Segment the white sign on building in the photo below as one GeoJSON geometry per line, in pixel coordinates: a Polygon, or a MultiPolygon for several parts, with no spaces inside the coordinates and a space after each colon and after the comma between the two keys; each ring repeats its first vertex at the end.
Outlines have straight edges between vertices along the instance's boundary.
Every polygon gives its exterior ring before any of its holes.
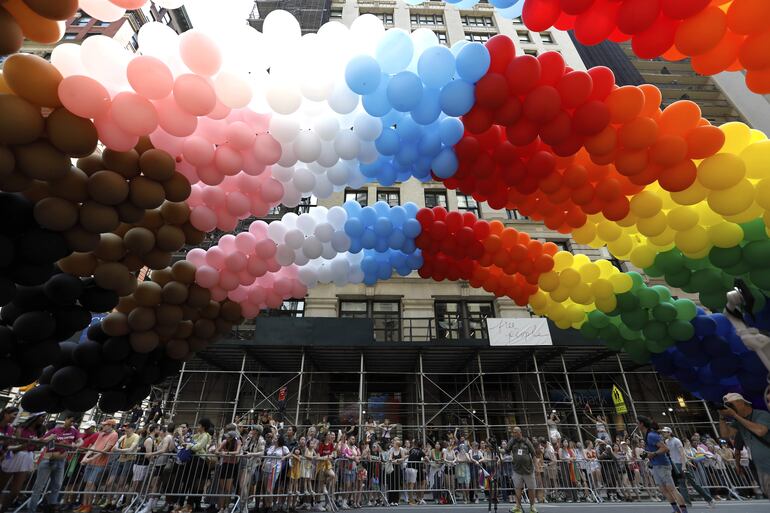
{"type": "Polygon", "coordinates": [[[546,319],[538,318],[486,318],[490,342],[490,346],[551,346],[553,343],[546,319]]]}

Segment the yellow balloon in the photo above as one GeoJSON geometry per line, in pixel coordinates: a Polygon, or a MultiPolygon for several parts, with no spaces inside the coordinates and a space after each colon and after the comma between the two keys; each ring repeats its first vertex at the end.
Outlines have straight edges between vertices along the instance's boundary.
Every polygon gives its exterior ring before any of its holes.
{"type": "Polygon", "coordinates": [[[651,237],[659,235],[667,229],[667,216],[663,212],[659,212],[654,216],[649,218],[641,219],[637,222],[637,227],[640,233],[648,237],[651,237]]]}
{"type": "Polygon", "coordinates": [[[539,277],[538,282],[539,287],[546,292],[550,292],[555,290],[559,287],[560,283],[559,275],[556,272],[552,271],[550,272],[544,273],[539,277]]]}
{"type": "Polygon", "coordinates": [[[609,221],[604,221],[598,225],[597,230],[597,234],[599,238],[606,242],[610,242],[615,240],[619,238],[622,234],[622,230],[616,223],[609,221]]]}
{"type": "Polygon", "coordinates": [[[618,271],[611,262],[605,259],[599,259],[594,262],[599,268],[601,273],[599,278],[607,278],[613,274],[617,273],[618,271]]]}
{"type": "Polygon", "coordinates": [[[576,243],[585,245],[589,245],[596,237],[596,228],[594,224],[588,222],[582,226],[573,230],[572,236],[576,243]]]}
{"type": "Polygon", "coordinates": [[[560,273],[559,279],[560,283],[560,287],[566,287],[570,289],[576,286],[581,280],[580,274],[573,268],[567,268],[560,273]]]}
{"type": "Polygon", "coordinates": [[[658,252],[646,245],[640,245],[633,249],[630,255],[630,260],[633,265],[639,268],[643,269],[652,265],[658,252]]]}
{"type": "Polygon", "coordinates": [[[717,191],[713,191],[709,194],[708,203],[712,210],[722,215],[737,215],[749,209],[754,201],[755,195],[755,191],[754,187],[749,180],[743,179],[735,185],[727,189],[717,191]]]}
{"type": "Polygon", "coordinates": [[[596,299],[605,298],[614,295],[614,289],[611,283],[608,279],[601,279],[594,282],[591,286],[592,291],[596,299]]]}
{"type": "Polygon", "coordinates": [[[578,269],[585,265],[592,263],[590,259],[586,254],[579,253],[574,256],[574,261],[572,266],[574,269],[578,269]]]}
{"type": "Polygon", "coordinates": [[[726,140],[725,143],[720,151],[726,153],[738,154],[750,144],[752,139],[751,129],[743,123],[737,122],[730,122],[719,127],[725,135],[726,140]]]}
{"type": "Polygon", "coordinates": [[[576,303],[583,305],[585,305],[593,302],[594,298],[591,288],[587,283],[581,283],[571,290],[570,298],[576,303]]]}
{"type": "Polygon", "coordinates": [[[573,254],[566,251],[559,251],[553,256],[554,262],[554,271],[559,272],[573,265],[574,258],[573,254]]]}
{"type": "Polygon", "coordinates": [[[709,238],[706,229],[700,226],[696,226],[688,230],[677,233],[675,237],[676,246],[685,254],[690,254],[699,253],[710,246],[709,238]]]}
{"type": "Polygon", "coordinates": [[[770,210],[770,178],[766,178],[759,181],[755,186],[756,195],[755,199],[757,203],[761,207],[766,210],[770,210]]]}
{"type": "Polygon", "coordinates": [[[667,219],[669,226],[676,231],[686,231],[698,224],[700,217],[695,209],[687,206],[679,206],[668,212],[667,219]]]}
{"type": "Polygon", "coordinates": [[[635,215],[641,218],[645,218],[652,217],[662,209],[663,203],[662,199],[656,194],[648,190],[644,190],[632,198],[630,202],[630,211],[635,215]]]}
{"type": "Polygon", "coordinates": [[[595,302],[598,309],[606,313],[612,312],[616,308],[617,304],[615,295],[611,295],[604,298],[597,298],[595,302]]]}
{"type": "Polygon", "coordinates": [[[746,174],[746,167],[742,159],[737,155],[730,153],[719,153],[703,160],[698,167],[697,176],[697,180],[706,188],[712,190],[724,190],[737,184],[746,174]]]}
{"type": "Polygon", "coordinates": [[[546,307],[548,303],[548,297],[543,291],[539,290],[529,298],[529,303],[532,308],[536,310],[542,309],[546,307]]]}
{"type": "Polygon", "coordinates": [[[725,215],[721,218],[730,222],[739,224],[748,222],[761,217],[764,211],[761,206],[758,205],[756,201],[754,201],[749,208],[738,214],[734,215],[725,215]]]}
{"type": "Polygon", "coordinates": [[[631,289],[633,285],[633,281],[631,277],[627,274],[622,272],[615,275],[610,278],[610,282],[612,286],[615,293],[620,294],[627,292],[631,289]]]}
{"type": "Polygon", "coordinates": [[[584,265],[579,268],[579,273],[583,282],[590,283],[596,280],[600,277],[601,271],[600,267],[596,264],[592,262],[584,265]]]}
{"type": "Polygon", "coordinates": [[[634,215],[633,213],[629,213],[626,217],[616,222],[620,226],[626,228],[635,226],[639,216],[634,215]]]}
{"type": "Polygon", "coordinates": [[[670,193],[672,200],[679,205],[694,205],[706,199],[708,195],[709,190],[696,180],[690,187],[682,191],[670,193]]]}
{"type": "Polygon", "coordinates": [[[756,142],[748,146],[739,156],[745,164],[747,178],[752,179],[761,179],[770,176],[770,141],[766,140],[760,142],[756,142]]]}
{"type": "Polygon", "coordinates": [[[754,129],[753,128],[750,130],[751,134],[751,141],[752,145],[754,143],[763,141],[768,139],[765,133],[760,130],[754,129]]]}
{"type": "Polygon", "coordinates": [[[722,248],[731,248],[736,246],[743,240],[744,234],[743,229],[737,224],[725,221],[714,225],[708,228],[708,235],[711,242],[714,246],[722,248]]]}
{"type": "Polygon", "coordinates": [[[580,308],[574,305],[567,308],[567,316],[571,324],[580,323],[584,320],[586,316],[584,311],[580,308]]]}
{"type": "Polygon", "coordinates": [[[607,244],[608,249],[612,255],[619,259],[626,259],[633,249],[634,247],[634,242],[630,235],[624,234],[618,239],[607,244]]]}
{"type": "Polygon", "coordinates": [[[649,242],[654,245],[662,249],[669,249],[673,245],[675,236],[679,233],[667,227],[661,234],[649,238],[649,242]]]}

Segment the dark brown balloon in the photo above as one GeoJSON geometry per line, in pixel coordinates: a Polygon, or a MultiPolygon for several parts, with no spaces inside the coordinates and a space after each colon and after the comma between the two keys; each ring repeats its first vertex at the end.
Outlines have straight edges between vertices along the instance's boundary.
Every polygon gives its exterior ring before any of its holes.
{"type": "Polygon", "coordinates": [[[29,188],[34,180],[19,172],[15,171],[0,177],[0,190],[13,193],[22,192],[29,188]]]}
{"type": "Polygon", "coordinates": [[[189,206],[183,202],[175,202],[167,201],[160,207],[160,213],[167,224],[176,225],[178,226],[183,224],[189,220],[190,212],[189,206]]]}
{"type": "Polygon", "coordinates": [[[130,228],[123,238],[124,242],[127,249],[138,255],[144,255],[150,251],[155,247],[155,235],[149,229],[141,227],[130,228]]]}
{"type": "Polygon", "coordinates": [[[163,288],[163,302],[174,305],[182,305],[188,298],[188,287],[181,283],[174,281],[169,281],[163,288]]]}
{"type": "Polygon", "coordinates": [[[139,306],[152,307],[159,305],[161,302],[162,287],[158,284],[151,281],[144,281],[138,285],[134,295],[136,302],[139,306]]]}
{"type": "MultiPolygon", "coordinates": [[[[165,303],[156,307],[156,317],[158,325],[173,325],[175,329],[178,324],[183,321],[183,311],[181,306],[177,305],[165,304],[165,303]]],[[[172,332],[169,336],[173,335],[172,332]]]]}
{"type": "Polygon", "coordinates": [[[74,16],[78,9],[78,0],[22,0],[31,10],[43,17],[53,20],[66,20],[74,16]]]}
{"type": "Polygon", "coordinates": [[[14,147],[14,152],[16,160],[16,169],[30,178],[49,181],[63,178],[69,170],[71,165],[69,158],[47,141],[40,140],[29,144],[14,147]]]}
{"type": "Polygon", "coordinates": [[[182,305],[183,313],[183,318],[187,321],[196,322],[200,317],[200,309],[196,308],[186,305],[182,305]]]}
{"type": "Polygon", "coordinates": [[[137,331],[146,331],[152,329],[156,322],[155,312],[153,308],[139,306],[128,314],[128,322],[131,329],[137,331]]]}
{"type": "Polygon", "coordinates": [[[242,313],[241,306],[237,303],[227,300],[222,305],[220,314],[223,319],[230,322],[238,322],[241,317],[242,313]]]}
{"type": "Polygon", "coordinates": [[[175,324],[170,325],[166,324],[164,325],[159,323],[152,329],[157,333],[161,339],[169,340],[174,337],[177,329],[177,325],[175,324]]]}
{"type": "Polygon", "coordinates": [[[135,291],[138,283],[135,277],[131,274],[131,279],[127,281],[124,285],[114,290],[119,297],[127,296],[133,294],[135,291]]]}
{"type": "Polygon", "coordinates": [[[100,242],[98,247],[94,252],[95,256],[104,261],[115,262],[119,261],[124,257],[126,250],[122,237],[113,233],[100,234],[100,242]]]}
{"type": "Polygon", "coordinates": [[[191,193],[191,184],[185,176],[176,172],[172,178],[162,183],[164,189],[168,200],[174,202],[181,202],[187,200],[191,193]]]}
{"type": "Polygon", "coordinates": [[[179,260],[172,267],[172,273],[174,280],[187,285],[194,283],[196,272],[196,266],[187,260],[179,260]]]}
{"type": "Polygon", "coordinates": [[[0,55],[9,55],[17,52],[22,48],[24,38],[22,30],[11,15],[4,8],[0,7],[0,55]]]}
{"type": "Polygon", "coordinates": [[[188,305],[194,308],[202,308],[206,306],[211,299],[211,294],[209,290],[202,287],[196,284],[189,285],[189,290],[187,302],[188,305]]]}
{"type": "Polygon", "coordinates": [[[78,221],[78,210],[77,205],[69,201],[63,199],[52,197],[40,200],[34,207],[34,216],[36,220],[42,227],[50,230],[59,232],[67,230],[75,226],[78,221]]]}
{"type": "Polygon", "coordinates": [[[171,254],[157,249],[154,249],[142,256],[147,267],[154,270],[163,269],[167,267],[171,264],[172,256],[171,254]]]}
{"type": "Polygon", "coordinates": [[[60,179],[49,182],[52,194],[61,198],[77,203],[83,203],[89,199],[87,187],[88,175],[80,169],[71,165],[69,171],[60,179]]]}
{"type": "Polygon", "coordinates": [[[143,259],[138,255],[133,254],[129,253],[131,254],[126,255],[121,262],[130,272],[134,273],[140,270],[145,267],[143,259]]]}
{"type": "Polygon", "coordinates": [[[175,175],[175,162],[174,158],[164,151],[156,149],[152,149],[144,152],[140,158],[140,168],[143,175],[152,180],[160,182],[169,180],[175,175]]]}
{"type": "Polygon", "coordinates": [[[160,227],[156,236],[156,245],[159,250],[170,252],[175,252],[181,249],[185,244],[185,237],[184,233],[180,228],[169,225],[160,227]]]}
{"type": "Polygon", "coordinates": [[[208,319],[202,318],[195,322],[194,331],[194,336],[199,338],[206,339],[211,339],[215,335],[216,331],[216,327],[213,321],[208,319]]]}
{"type": "Polygon", "coordinates": [[[158,229],[166,224],[161,214],[159,209],[152,209],[146,211],[139,225],[140,226],[156,232],[158,229]]]}
{"type": "Polygon", "coordinates": [[[181,226],[182,230],[184,231],[186,240],[186,244],[191,245],[198,245],[202,243],[205,239],[206,235],[205,233],[195,228],[188,222],[181,226]]]}
{"type": "Polygon", "coordinates": [[[139,163],[139,155],[134,149],[126,152],[120,152],[108,149],[105,149],[102,155],[102,158],[107,169],[117,172],[127,179],[130,179],[139,176],[140,172],[139,163]]]}
{"type": "Polygon", "coordinates": [[[134,149],[141,156],[145,152],[149,150],[154,149],[154,147],[149,137],[150,136],[141,136],[137,144],[134,149]]]}
{"type": "Polygon", "coordinates": [[[201,311],[201,317],[211,320],[216,319],[220,314],[220,303],[214,301],[210,301],[201,311]]]}
{"type": "Polygon", "coordinates": [[[160,344],[160,340],[157,333],[154,331],[143,331],[141,332],[135,332],[131,334],[129,339],[132,349],[138,353],[143,354],[149,353],[156,349],[160,344]]]}
{"type": "Polygon", "coordinates": [[[124,287],[129,281],[133,279],[127,268],[120,263],[114,262],[105,262],[99,264],[94,272],[94,278],[98,286],[111,290],[115,290],[124,287]]]}
{"type": "Polygon", "coordinates": [[[116,308],[117,311],[123,313],[127,315],[132,311],[138,306],[133,296],[127,296],[125,297],[121,297],[118,304],[116,308]]]}
{"type": "Polygon", "coordinates": [[[92,201],[82,204],[80,212],[80,223],[82,227],[88,231],[95,233],[105,233],[113,231],[119,226],[120,222],[117,212],[114,208],[92,201]]]}
{"type": "Polygon", "coordinates": [[[15,165],[15,157],[12,151],[8,148],[4,146],[0,146],[0,178],[1,178],[10,174],[14,171],[15,165]]]}
{"type": "Polygon", "coordinates": [[[165,200],[165,192],[161,184],[143,176],[139,176],[131,179],[130,184],[130,201],[138,207],[148,209],[154,209],[160,207],[165,200]]]}
{"type": "Polygon", "coordinates": [[[6,94],[0,94],[0,130],[0,144],[11,144],[15,145],[32,143],[41,137],[45,124],[39,107],[18,96],[6,94]]]}
{"type": "Polygon", "coordinates": [[[162,287],[174,279],[170,269],[161,269],[159,270],[155,270],[151,273],[150,277],[153,281],[157,283],[162,287]]]}
{"type": "Polygon", "coordinates": [[[130,202],[126,201],[116,206],[120,220],[125,223],[133,224],[141,221],[145,214],[145,210],[135,206],[130,202]]]}
{"type": "Polygon", "coordinates": [[[90,253],[74,253],[58,261],[58,266],[62,271],[75,276],[82,277],[91,276],[94,272],[98,263],[97,257],[90,253]]]}
{"type": "Polygon", "coordinates": [[[3,65],[3,76],[6,83],[15,94],[38,106],[54,108],[61,106],[58,94],[59,83],[63,80],[61,73],[49,62],[39,56],[30,54],[16,53],[7,58],[3,65]]]}
{"type": "Polygon", "coordinates": [[[216,332],[218,335],[225,336],[229,335],[232,331],[234,324],[221,318],[218,318],[214,321],[216,326],[216,332]]]}
{"type": "Polygon", "coordinates": [[[175,333],[173,338],[183,339],[187,339],[191,337],[193,333],[194,329],[194,322],[189,320],[184,320],[179,322],[175,333]]]}
{"type": "Polygon", "coordinates": [[[69,247],[73,249],[71,250],[85,253],[93,251],[97,248],[100,242],[100,235],[92,232],[87,231],[79,225],[77,225],[63,233],[69,247]]]}
{"type": "Polygon", "coordinates": [[[102,320],[102,328],[105,333],[111,337],[115,337],[127,335],[129,331],[127,316],[126,314],[119,312],[112,312],[102,320]]]}
{"type": "Polygon", "coordinates": [[[128,198],[129,190],[128,182],[119,173],[112,171],[104,170],[94,173],[89,177],[87,186],[90,197],[101,204],[113,206],[118,205],[123,202],[128,198]]]}
{"type": "Polygon", "coordinates": [[[192,352],[199,352],[205,350],[209,345],[211,341],[195,337],[190,337],[187,341],[192,352]]]}
{"type": "Polygon", "coordinates": [[[28,188],[22,192],[23,195],[34,203],[37,203],[52,196],[48,183],[40,180],[32,180],[28,188]]]}
{"type": "Polygon", "coordinates": [[[77,168],[81,169],[85,174],[89,176],[94,173],[103,170],[107,168],[105,163],[101,155],[94,153],[94,154],[78,159],[76,163],[77,168]]]}
{"type": "Polygon", "coordinates": [[[86,157],[96,150],[98,142],[98,137],[96,128],[90,120],[78,117],[62,107],[53,111],[46,120],[46,132],[51,143],[59,150],[72,157],[86,157]]]}
{"type": "Polygon", "coordinates": [[[186,358],[190,353],[188,344],[185,340],[173,339],[166,344],[165,350],[169,358],[176,360],[182,360],[186,358]]]}

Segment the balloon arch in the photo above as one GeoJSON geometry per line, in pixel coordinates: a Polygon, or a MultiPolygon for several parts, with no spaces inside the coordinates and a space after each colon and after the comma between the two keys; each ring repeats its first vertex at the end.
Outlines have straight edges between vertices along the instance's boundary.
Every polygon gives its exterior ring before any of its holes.
{"type": "MultiPolygon", "coordinates": [[[[712,127],[692,101],[678,101],[662,109],[660,91],[651,85],[617,87],[610,69],[571,70],[558,52],[517,56],[513,41],[499,34],[483,45],[463,41],[447,49],[430,30],[385,30],[376,16],[362,15],[348,27],[334,21],[305,36],[291,14],[277,10],[266,17],[262,34],[244,24],[214,35],[194,29],[179,36],[158,22],[142,26],[136,56],[102,35],[55,47],[50,61],[20,52],[7,57],[0,80],[0,365],[2,386],[38,385],[25,393],[21,404],[31,411],[85,410],[98,403],[104,412],[124,409],[149,394],[150,386],[179,371],[181,362],[231,330],[234,325],[322,283],[372,285],[395,274],[465,281],[581,333],[677,379],[685,389],[709,401],[736,390],[760,404],[768,372],[721,312],[737,280],[755,299],[743,320],[760,329],[770,328],[770,236],[770,140],[741,122],[712,127]],[[214,247],[190,249],[185,260],[170,265],[175,251],[201,244],[207,232],[234,232],[240,220],[263,217],[278,204],[294,207],[311,194],[319,198],[373,181],[386,185],[410,179],[439,181],[496,209],[514,209],[584,244],[599,248],[698,298],[711,314],[688,299],[675,299],[665,285],[648,286],[639,273],[618,271],[608,260],[591,261],[504,225],[436,207],[345,204],[300,215],[290,213],[270,224],[254,220],[243,233],[222,236],[214,247]],[[60,342],[87,328],[81,342],[60,342]]],[[[511,0],[492,3],[506,15],[521,9],[530,29],[573,28],[580,41],[630,40],[640,57],[689,57],[700,74],[745,68],[748,86],[762,93],[770,62],[765,25],[756,25],[765,3],[745,1],[511,0]]],[[[0,52],[14,52],[24,37],[52,43],[61,36],[60,24],[79,3],[9,0],[0,7],[0,52]]],[[[104,20],[145,4],[143,0],[80,0],[80,7],[104,20]]]]}

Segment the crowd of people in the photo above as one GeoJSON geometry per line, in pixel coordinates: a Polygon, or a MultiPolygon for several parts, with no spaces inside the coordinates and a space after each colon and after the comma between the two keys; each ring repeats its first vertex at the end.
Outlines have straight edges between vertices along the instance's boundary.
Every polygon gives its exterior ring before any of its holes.
{"type": "Polygon", "coordinates": [[[537,512],[537,504],[549,502],[668,500],[676,513],[686,513],[691,502],[690,487],[709,505],[730,495],[727,470],[770,492],[770,413],[753,409],[739,394],[728,394],[720,414],[721,439],[698,433],[679,437],[668,427],[659,428],[653,420],[640,416],[635,430],[614,439],[603,416],[588,416],[595,427],[595,438],[583,442],[562,436],[558,414],[552,412],[545,437],[526,437],[521,428],[513,426],[505,439],[471,440],[457,430],[431,436],[427,441],[410,438],[402,427],[386,419],[381,424],[370,417],[359,427],[352,418],[345,426],[332,426],[328,418],[299,428],[277,421],[265,410],[249,425],[229,424],[217,431],[208,419],[200,419],[195,426],[156,423],[163,415],[142,417],[130,412],[125,424],[108,418],[97,427],[92,421],[76,425],[76,417],[68,415],[61,423],[46,426],[46,415],[31,415],[17,423],[18,408],[7,407],[0,414],[1,487],[0,513],[28,497],[26,512],[68,510],[78,513],[115,510],[129,504],[141,506],[141,513],[164,510],[169,513],[189,513],[202,510],[224,513],[236,508],[245,511],[350,509],[367,506],[458,502],[487,504],[490,511],[509,501],[513,512],[537,512]]]}

